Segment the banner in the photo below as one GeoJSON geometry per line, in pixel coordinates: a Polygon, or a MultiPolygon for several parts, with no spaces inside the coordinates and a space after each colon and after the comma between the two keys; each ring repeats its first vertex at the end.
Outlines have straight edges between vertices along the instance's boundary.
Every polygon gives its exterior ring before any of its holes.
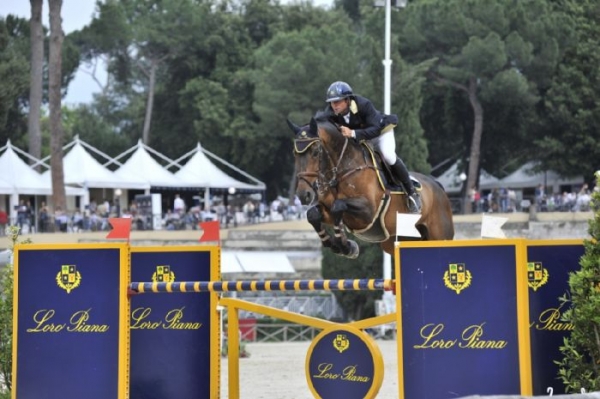
{"type": "MultiPolygon", "coordinates": [[[[218,313],[210,309],[216,309],[217,296],[213,293],[149,293],[131,296],[131,364],[130,399],[154,399],[190,399],[216,397],[219,385],[220,331],[218,313]]],[[[219,264],[220,248],[207,246],[181,247],[133,247],[131,256],[132,282],[215,281],[220,279],[219,264]]]]}
{"type": "Polygon", "coordinates": [[[21,399],[36,399],[60,396],[61,399],[99,399],[114,398],[123,399],[127,398],[128,350],[127,346],[128,338],[127,320],[129,313],[126,287],[128,283],[128,248],[126,244],[92,244],[38,245],[31,244],[19,246],[15,249],[14,289],[13,361],[13,397],[21,399]]]}
{"type": "Polygon", "coordinates": [[[428,243],[400,243],[396,256],[397,299],[399,341],[399,383],[402,399],[444,399],[470,395],[531,394],[530,355],[524,240],[469,240],[428,243]]]}

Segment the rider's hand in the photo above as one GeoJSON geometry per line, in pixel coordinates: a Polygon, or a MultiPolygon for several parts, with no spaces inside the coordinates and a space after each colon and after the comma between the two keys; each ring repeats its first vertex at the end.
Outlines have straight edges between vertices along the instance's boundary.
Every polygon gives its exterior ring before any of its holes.
{"type": "Polygon", "coordinates": [[[345,126],[342,126],[341,128],[341,132],[343,136],[350,138],[355,138],[354,131],[351,129],[345,126]]]}

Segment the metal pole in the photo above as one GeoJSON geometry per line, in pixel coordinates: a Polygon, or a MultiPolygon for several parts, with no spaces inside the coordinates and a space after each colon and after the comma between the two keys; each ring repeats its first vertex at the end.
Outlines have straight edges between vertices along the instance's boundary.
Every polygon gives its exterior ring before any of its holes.
{"type": "Polygon", "coordinates": [[[197,281],[165,282],[132,282],[129,286],[131,294],[156,293],[177,293],[224,292],[257,291],[315,291],[319,290],[328,291],[371,291],[380,290],[391,291],[395,289],[395,282],[392,280],[376,279],[332,279],[328,280],[269,280],[255,281],[251,280],[243,281],[197,281]]]}
{"type": "Polygon", "coordinates": [[[384,113],[387,114],[391,113],[391,65],[392,65],[390,44],[391,40],[391,0],[385,0],[385,59],[383,60],[384,70],[384,113]]]}
{"type": "MultiPolygon", "coordinates": [[[[385,0],[385,57],[383,61],[384,71],[384,114],[391,114],[391,68],[392,64],[391,55],[391,0],[385,0]]],[[[391,269],[391,258],[390,254],[384,252],[383,257],[383,279],[391,279],[392,274],[391,269]]],[[[389,292],[387,295],[391,295],[389,292]]]]}

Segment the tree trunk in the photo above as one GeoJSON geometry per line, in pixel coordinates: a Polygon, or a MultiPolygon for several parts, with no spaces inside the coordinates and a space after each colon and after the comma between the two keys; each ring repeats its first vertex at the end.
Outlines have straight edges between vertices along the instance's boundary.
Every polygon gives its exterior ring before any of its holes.
{"type": "Polygon", "coordinates": [[[483,123],[483,108],[477,96],[477,77],[471,77],[469,82],[468,93],[469,100],[473,109],[474,115],[474,126],[469,159],[469,165],[466,183],[464,190],[463,207],[464,213],[472,213],[469,195],[471,188],[475,187],[478,174],[480,159],[481,143],[483,123]]]}
{"type": "Polygon", "coordinates": [[[63,143],[63,130],[61,118],[61,110],[62,50],[63,35],[61,18],[62,0],[49,0],[50,41],[49,50],[49,94],[50,128],[51,138],[50,142],[51,152],[51,176],[53,192],[53,197],[54,210],[59,209],[66,210],[66,198],[64,182],[63,157],[62,147],[63,143]]]}
{"type": "Polygon", "coordinates": [[[40,120],[43,86],[44,41],[42,19],[43,0],[30,0],[31,8],[30,31],[31,55],[30,86],[28,124],[29,154],[38,159],[41,159],[41,135],[40,120]]]}
{"type": "Polygon", "coordinates": [[[151,67],[149,73],[149,79],[148,94],[144,124],[142,140],[144,144],[149,145],[149,137],[151,121],[152,114],[156,75],[157,66],[158,62],[153,59],[151,62],[151,67]]]}

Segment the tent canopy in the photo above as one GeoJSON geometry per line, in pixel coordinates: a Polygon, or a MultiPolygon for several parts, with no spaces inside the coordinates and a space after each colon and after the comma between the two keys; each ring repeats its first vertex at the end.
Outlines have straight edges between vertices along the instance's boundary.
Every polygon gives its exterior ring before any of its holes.
{"type": "MultiPolygon", "coordinates": [[[[2,194],[42,195],[52,195],[52,189],[50,177],[44,177],[33,169],[21,158],[17,154],[15,148],[8,140],[7,143],[0,151],[4,151],[0,157],[0,170],[2,170],[2,182],[0,182],[0,189],[2,194]]],[[[74,188],[66,188],[66,195],[83,195],[83,190],[74,188]]]]}
{"type": "MultiPolygon", "coordinates": [[[[149,183],[136,176],[126,175],[123,173],[120,177],[113,172],[103,166],[87,152],[83,145],[84,143],[76,137],[69,152],[63,158],[65,185],[74,185],[87,188],[110,188],[133,189],[141,189],[145,190],[150,188],[149,183]]],[[[43,173],[49,174],[50,170],[43,173]]]]}
{"type": "MultiPolygon", "coordinates": [[[[180,188],[185,186],[183,181],[165,168],[155,159],[151,156],[149,152],[157,153],[140,140],[133,148],[135,150],[129,159],[120,167],[114,172],[118,177],[122,177],[126,179],[131,176],[136,176],[141,180],[153,187],[175,187],[180,188]]],[[[171,160],[161,155],[164,159],[171,160]]]]}
{"type": "MultiPolygon", "coordinates": [[[[198,142],[197,148],[172,163],[175,164],[180,160],[192,155],[189,159],[175,174],[180,180],[184,182],[184,187],[212,188],[223,189],[233,188],[243,190],[265,190],[265,184],[246,174],[258,183],[254,184],[245,183],[235,179],[224,172],[212,163],[205,154],[206,150],[205,151],[198,142]]],[[[214,157],[217,158],[214,154],[210,154],[214,157]]]]}
{"type": "Polygon", "coordinates": [[[582,176],[571,178],[564,178],[555,172],[553,171],[549,171],[533,172],[534,167],[536,166],[536,162],[528,162],[517,170],[499,181],[498,187],[503,187],[516,189],[529,188],[535,188],[541,184],[557,188],[562,185],[574,185],[583,184],[584,180],[582,176]]]}
{"type": "MultiPolygon", "coordinates": [[[[462,188],[463,182],[459,176],[464,172],[458,168],[459,161],[457,161],[444,173],[437,178],[438,182],[442,184],[446,192],[450,194],[455,194],[460,192],[462,188]]],[[[499,179],[482,169],[480,176],[478,188],[481,189],[490,189],[498,186],[499,179]]]]}

